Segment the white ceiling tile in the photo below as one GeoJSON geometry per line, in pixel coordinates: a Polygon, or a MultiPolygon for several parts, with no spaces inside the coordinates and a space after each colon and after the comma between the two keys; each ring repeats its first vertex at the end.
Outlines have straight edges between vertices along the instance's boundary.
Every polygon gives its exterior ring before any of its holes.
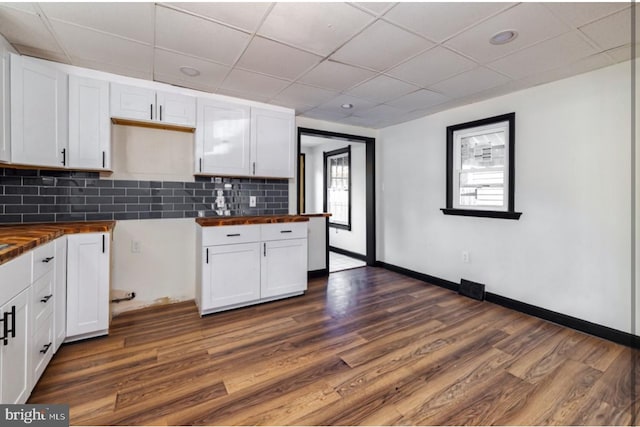
{"type": "Polygon", "coordinates": [[[627,7],[629,6],[629,2],[552,2],[543,4],[552,11],[552,12],[573,27],[576,28],[627,7]]]}
{"type": "Polygon", "coordinates": [[[596,53],[595,49],[585,41],[575,32],[570,32],[514,53],[489,64],[490,67],[515,79],[519,79],[540,72],[550,70],[565,65],[596,53]]]}
{"type": "Polygon", "coordinates": [[[382,71],[433,45],[434,44],[415,35],[383,21],[378,21],[355,37],[333,55],[332,59],[349,64],[358,65],[382,71]]]}
{"type": "Polygon", "coordinates": [[[386,120],[403,116],[407,114],[407,110],[383,104],[381,104],[360,113],[360,115],[376,120],[386,120]]]}
{"type": "Polygon", "coordinates": [[[365,9],[377,15],[380,14],[395,4],[396,3],[390,2],[355,2],[354,5],[363,9],[365,9]]]}
{"type": "Polygon", "coordinates": [[[339,95],[338,92],[322,89],[297,83],[295,83],[285,89],[280,93],[277,96],[274,100],[287,103],[302,105],[313,106],[323,103],[334,97],[339,95]]]}
{"type": "Polygon", "coordinates": [[[404,96],[400,98],[387,103],[388,105],[409,111],[416,109],[423,109],[431,106],[440,104],[448,100],[449,98],[439,93],[422,89],[404,96]]]}
{"type": "Polygon", "coordinates": [[[283,89],[290,84],[289,82],[263,75],[237,69],[233,69],[222,84],[221,89],[224,89],[240,93],[254,94],[256,97],[269,99],[273,97],[283,89]]]}
{"type": "Polygon", "coordinates": [[[320,105],[318,108],[324,110],[346,115],[357,114],[362,111],[367,110],[375,106],[377,104],[360,98],[342,94],[320,105]],[[344,104],[352,104],[353,108],[349,109],[345,109],[341,107],[344,104]]]}
{"type": "Polygon", "coordinates": [[[318,53],[324,56],[331,53],[374,19],[368,14],[347,4],[330,2],[320,3],[293,3],[277,3],[260,28],[258,34],[318,53]]]}
{"type": "Polygon", "coordinates": [[[627,44],[627,45],[605,51],[616,63],[626,61],[630,59],[631,57],[633,46],[632,44],[627,44]]]}
{"type": "Polygon", "coordinates": [[[269,98],[268,96],[263,96],[259,94],[252,92],[237,91],[223,88],[218,88],[216,91],[217,94],[238,98],[266,103],[268,102],[269,98]]]}
{"type": "Polygon", "coordinates": [[[11,44],[18,44],[47,51],[62,53],[62,51],[51,34],[38,15],[7,7],[0,5],[0,32],[11,44]]]}
{"type": "Polygon", "coordinates": [[[189,11],[198,15],[216,20],[244,30],[252,33],[255,32],[263,17],[271,5],[269,2],[197,2],[180,2],[178,3],[167,3],[167,5],[189,11]]]}
{"type": "Polygon", "coordinates": [[[431,88],[451,98],[458,98],[480,92],[508,82],[508,78],[488,69],[483,67],[479,67],[448,79],[432,86],[431,88]]]}
{"type": "Polygon", "coordinates": [[[348,91],[348,94],[361,98],[370,100],[378,103],[382,103],[394,99],[398,98],[408,93],[413,92],[419,89],[418,87],[402,81],[384,75],[380,75],[348,91]]]}
{"type": "Polygon", "coordinates": [[[110,63],[120,66],[144,72],[151,72],[153,65],[153,47],[103,33],[98,32],[59,21],[52,21],[52,27],[71,57],[79,57],[103,63],[110,63]]]}
{"type": "Polygon", "coordinates": [[[129,68],[125,65],[110,63],[104,63],[99,61],[77,57],[72,57],[72,64],[76,66],[107,72],[120,75],[132,77],[149,80],[153,80],[153,74],[150,69],[147,71],[129,68]]]}
{"type": "Polygon", "coordinates": [[[172,81],[179,81],[185,86],[189,86],[189,84],[200,87],[205,87],[212,89],[219,86],[229,71],[230,67],[173,52],[156,49],[154,55],[154,74],[158,81],[158,76],[162,75],[165,80],[170,76],[172,81]],[[184,74],[179,69],[183,66],[191,67],[200,71],[200,75],[192,77],[184,74]]]}
{"type": "Polygon", "coordinates": [[[610,58],[603,54],[597,54],[579,60],[570,64],[548,71],[535,74],[513,83],[518,84],[518,89],[542,84],[565,78],[608,66],[613,64],[610,58]]]}
{"type": "Polygon", "coordinates": [[[513,3],[459,2],[450,3],[440,2],[401,2],[385,14],[384,18],[399,25],[410,29],[435,41],[443,41],[480,20],[490,16],[513,5],[513,3]]]}
{"type": "Polygon", "coordinates": [[[321,57],[287,46],[283,44],[259,37],[255,37],[251,42],[246,50],[238,62],[237,67],[270,75],[289,79],[293,79],[312,67],[320,61],[321,57]]]}
{"type": "Polygon", "coordinates": [[[155,72],[153,80],[157,82],[165,83],[176,86],[181,87],[197,90],[209,93],[213,93],[217,88],[217,86],[208,85],[200,82],[195,82],[192,80],[187,81],[177,76],[171,75],[167,75],[160,73],[155,72]]]}
{"type": "Polygon", "coordinates": [[[320,120],[333,121],[338,121],[343,118],[348,117],[349,114],[338,111],[324,110],[318,108],[314,108],[303,113],[299,116],[320,120]]]}
{"type": "Polygon", "coordinates": [[[34,47],[21,45],[17,43],[13,45],[19,54],[24,55],[30,56],[43,59],[61,63],[69,63],[70,59],[63,53],[59,52],[54,52],[34,47]]]}
{"type": "Polygon", "coordinates": [[[539,3],[522,3],[489,19],[470,29],[465,31],[446,42],[445,45],[481,62],[486,63],[540,41],[568,32],[570,27],[559,20],[547,9],[539,3]],[[518,32],[518,36],[511,42],[501,45],[493,45],[489,41],[493,35],[504,30],[514,30],[518,32]]]}
{"type": "Polygon", "coordinates": [[[327,60],[319,64],[309,72],[299,79],[301,82],[329,89],[339,90],[344,90],[372,77],[376,74],[371,71],[327,60]]]}
{"type": "Polygon", "coordinates": [[[15,9],[24,12],[35,14],[37,13],[36,7],[37,3],[26,2],[16,1],[10,2],[4,2],[0,3],[0,7],[15,9]]]}
{"type": "Polygon", "coordinates": [[[156,46],[197,56],[229,65],[233,64],[245,47],[249,40],[249,35],[203,19],[162,7],[156,7],[156,46]]]}
{"type": "Polygon", "coordinates": [[[476,67],[476,63],[466,58],[443,47],[438,46],[430,50],[419,55],[387,72],[389,74],[407,81],[416,83],[423,86],[427,86],[452,76],[476,67]]]}
{"type": "MultiPolygon", "coordinates": [[[[609,49],[625,45],[631,42],[631,8],[626,9],[607,17],[581,27],[579,29],[604,50],[609,49]]],[[[640,35],[636,33],[637,41],[640,35]]]]}
{"type": "Polygon", "coordinates": [[[268,101],[269,104],[276,105],[288,108],[295,110],[296,114],[299,114],[309,110],[315,108],[315,105],[308,105],[304,103],[300,102],[288,102],[272,99],[268,101]]]}
{"type": "Polygon", "coordinates": [[[367,127],[372,127],[380,121],[378,119],[374,119],[370,117],[362,117],[353,115],[339,120],[340,123],[342,123],[354,126],[367,127]]]}
{"type": "Polygon", "coordinates": [[[48,18],[72,23],[107,32],[151,44],[154,37],[154,3],[127,3],[75,2],[71,3],[63,2],[44,2],[39,4],[48,18]]]}

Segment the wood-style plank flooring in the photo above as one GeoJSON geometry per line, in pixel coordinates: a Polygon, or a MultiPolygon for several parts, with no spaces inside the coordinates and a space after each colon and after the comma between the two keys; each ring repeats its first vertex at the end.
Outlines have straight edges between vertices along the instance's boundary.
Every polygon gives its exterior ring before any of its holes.
{"type": "Polygon", "coordinates": [[[332,274],[330,278],[312,279],[304,296],[211,315],[200,318],[192,301],[126,313],[113,319],[110,336],[61,347],[32,394],[29,403],[69,403],[72,425],[517,425],[636,425],[640,405],[633,399],[640,376],[636,369],[638,351],[488,303],[464,298],[452,292],[383,269],[366,267],[332,274]]]}

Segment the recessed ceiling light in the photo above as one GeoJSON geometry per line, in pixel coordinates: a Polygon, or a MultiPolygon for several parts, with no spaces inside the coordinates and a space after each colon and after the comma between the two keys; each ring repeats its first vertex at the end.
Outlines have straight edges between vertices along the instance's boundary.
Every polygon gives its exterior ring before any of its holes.
{"type": "Polygon", "coordinates": [[[341,105],[341,108],[346,109],[351,109],[353,108],[353,104],[349,103],[345,103],[341,105]]]}
{"type": "Polygon", "coordinates": [[[184,74],[190,77],[195,77],[200,75],[200,71],[192,67],[186,66],[182,66],[181,68],[180,66],[180,71],[184,74]]]}
{"type": "Polygon", "coordinates": [[[493,35],[490,39],[490,43],[496,45],[500,45],[508,43],[512,41],[517,38],[518,34],[515,30],[506,30],[497,33],[493,35]]]}

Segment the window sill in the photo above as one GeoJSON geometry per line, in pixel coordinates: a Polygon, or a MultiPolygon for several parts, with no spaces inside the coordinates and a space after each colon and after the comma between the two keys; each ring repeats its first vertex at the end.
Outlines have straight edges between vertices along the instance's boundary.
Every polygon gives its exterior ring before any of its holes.
{"type": "Polygon", "coordinates": [[[351,227],[350,225],[331,223],[333,222],[329,222],[329,227],[340,229],[344,230],[351,231],[351,227]]]}
{"type": "Polygon", "coordinates": [[[441,211],[446,215],[470,216],[479,217],[509,219],[518,220],[522,214],[522,212],[500,211],[478,210],[467,209],[463,209],[441,208],[441,211]]]}

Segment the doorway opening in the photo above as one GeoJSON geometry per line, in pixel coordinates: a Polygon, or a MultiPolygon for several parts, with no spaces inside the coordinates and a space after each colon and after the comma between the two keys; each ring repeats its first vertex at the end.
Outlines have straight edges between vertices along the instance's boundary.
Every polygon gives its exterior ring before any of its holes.
{"type": "Polygon", "coordinates": [[[304,128],[298,128],[298,142],[299,164],[297,184],[298,206],[298,214],[317,214],[323,212],[333,214],[326,221],[325,269],[324,274],[335,271],[367,265],[374,266],[376,258],[375,245],[375,138],[304,128]]]}

